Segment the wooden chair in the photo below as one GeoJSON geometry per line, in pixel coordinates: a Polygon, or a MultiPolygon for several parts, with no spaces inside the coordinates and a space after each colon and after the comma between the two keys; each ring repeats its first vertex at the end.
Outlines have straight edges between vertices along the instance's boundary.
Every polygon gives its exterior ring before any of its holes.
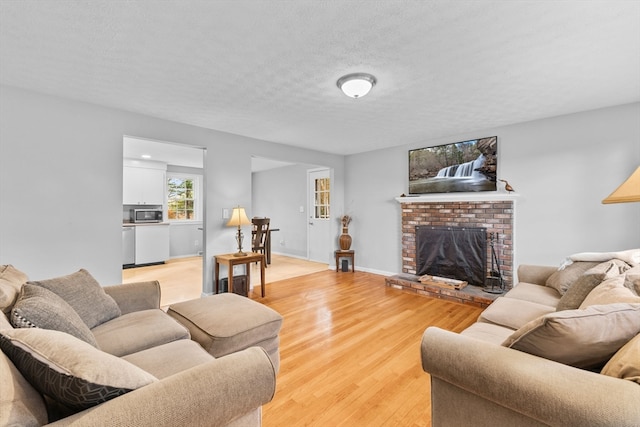
{"type": "MultiPolygon", "coordinates": [[[[253,229],[252,234],[252,252],[260,252],[265,256],[265,260],[267,255],[266,253],[267,249],[270,219],[268,218],[252,218],[253,229]]],[[[267,264],[265,261],[265,268],[267,264]]]]}

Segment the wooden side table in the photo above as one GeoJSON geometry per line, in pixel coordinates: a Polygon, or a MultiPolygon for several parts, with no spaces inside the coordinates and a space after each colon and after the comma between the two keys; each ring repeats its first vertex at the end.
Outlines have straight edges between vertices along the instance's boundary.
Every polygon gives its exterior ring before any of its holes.
{"type": "Polygon", "coordinates": [[[352,272],[355,272],[355,251],[353,250],[336,250],[335,253],[336,272],[338,272],[339,264],[339,259],[342,258],[350,258],[351,260],[352,272]]]}
{"type": "Polygon", "coordinates": [[[215,292],[217,295],[219,288],[219,283],[220,279],[219,274],[219,269],[220,262],[228,266],[228,292],[233,293],[233,265],[245,264],[247,280],[247,290],[250,289],[251,280],[250,279],[250,264],[253,262],[259,262],[261,270],[261,296],[265,298],[265,256],[260,253],[250,252],[245,256],[234,256],[234,253],[217,255],[214,256],[214,272],[215,292]]]}

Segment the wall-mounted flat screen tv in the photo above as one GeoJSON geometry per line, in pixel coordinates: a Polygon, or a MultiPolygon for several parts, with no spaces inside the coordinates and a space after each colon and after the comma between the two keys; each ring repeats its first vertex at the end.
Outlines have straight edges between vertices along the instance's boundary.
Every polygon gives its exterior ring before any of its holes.
{"type": "Polygon", "coordinates": [[[409,194],[464,192],[496,191],[497,159],[497,136],[483,138],[435,146],[409,150],[409,194]]]}

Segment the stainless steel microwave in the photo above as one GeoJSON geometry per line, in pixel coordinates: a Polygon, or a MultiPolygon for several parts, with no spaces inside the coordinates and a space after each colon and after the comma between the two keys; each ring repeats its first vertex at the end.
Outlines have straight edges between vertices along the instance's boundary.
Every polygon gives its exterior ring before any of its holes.
{"type": "Polygon", "coordinates": [[[131,221],[135,223],[159,223],[163,221],[163,211],[156,209],[131,209],[131,221]]]}

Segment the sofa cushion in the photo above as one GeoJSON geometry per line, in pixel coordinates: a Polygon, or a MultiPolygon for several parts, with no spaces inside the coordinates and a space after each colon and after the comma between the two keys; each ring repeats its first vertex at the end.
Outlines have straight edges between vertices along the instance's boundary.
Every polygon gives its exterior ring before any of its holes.
{"type": "Polygon", "coordinates": [[[52,279],[28,282],[43,287],[57,294],[71,306],[90,329],[105,322],[121,315],[120,309],[114,299],[106,294],[98,282],[90,275],[88,271],[83,269],[69,275],[52,279]]]}
{"type": "Polygon", "coordinates": [[[592,306],[585,309],[571,310],[550,313],[528,323],[516,331],[504,342],[503,346],[510,347],[521,351],[580,368],[589,368],[600,367],[625,344],[640,331],[640,304],[619,303],[606,305],[592,306]]]}
{"type": "Polygon", "coordinates": [[[3,313],[4,314],[0,314],[0,330],[5,329],[12,329],[14,328],[11,324],[7,316],[10,316],[10,313],[6,315],[3,313]]]}
{"type": "Polygon", "coordinates": [[[631,290],[624,286],[625,276],[617,276],[604,281],[593,289],[587,296],[580,306],[580,308],[586,308],[590,306],[624,302],[629,303],[640,303],[640,296],[635,295],[631,290]]]}
{"type": "Polygon", "coordinates": [[[633,381],[640,384],[640,335],[636,335],[633,339],[623,346],[607,363],[601,372],[602,374],[614,377],[633,381]]]}
{"type": "Polygon", "coordinates": [[[581,262],[574,262],[555,272],[547,279],[546,286],[556,289],[560,295],[563,295],[571,286],[581,276],[588,270],[600,264],[600,262],[590,261],[585,261],[581,262]]]}
{"type": "Polygon", "coordinates": [[[34,327],[61,331],[72,335],[96,347],[97,343],[92,333],[72,307],[56,294],[44,288],[28,284],[25,284],[11,312],[11,322],[14,327],[19,328],[34,327]]]}
{"type": "Polygon", "coordinates": [[[555,311],[555,307],[548,306],[527,301],[511,298],[499,297],[486,309],[482,313],[479,317],[479,321],[484,322],[492,323],[510,328],[515,330],[529,322],[544,315],[555,311]]]}
{"type": "Polygon", "coordinates": [[[505,297],[518,299],[544,305],[548,306],[555,307],[560,299],[560,294],[553,288],[522,282],[520,282],[503,296],[505,297]]]}
{"type": "Polygon", "coordinates": [[[27,282],[28,276],[11,265],[0,265],[0,309],[5,313],[9,313],[19,294],[22,285],[27,282]]]}
{"type": "Polygon", "coordinates": [[[123,356],[177,340],[190,338],[189,331],[183,326],[159,309],[150,309],[125,314],[91,329],[101,350],[116,356],[123,356]]]}
{"type": "Polygon", "coordinates": [[[86,409],[156,381],[155,377],[130,363],[101,351],[82,341],[64,332],[35,328],[0,331],[0,347],[30,383],[43,394],[63,405],[76,410],[86,409]]]}
{"type": "Polygon", "coordinates": [[[191,368],[198,365],[211,361],[215,358],[209,354],[197,342],[187,339],[183,339],[164,344],[122,357],[125,360],[153,375],[158,379],[162,379],[174,374],[191,368]]]}
{"type": "Polygon", "coordinates": [[[486,342],[492,343],[497,345],[501,345],[514,331],[513,329],[491,323],[477,322],[464,330],[460,334],[486,342]]]}
{"type": "Polygon", "coordinates": [[[12,426],[31,427],[40,426],[46,424],[48,420],[46,407],[42,397],[38,391],[26,380],[7,356],[2,351],[0,354],[0,426],[12,426]]]}

